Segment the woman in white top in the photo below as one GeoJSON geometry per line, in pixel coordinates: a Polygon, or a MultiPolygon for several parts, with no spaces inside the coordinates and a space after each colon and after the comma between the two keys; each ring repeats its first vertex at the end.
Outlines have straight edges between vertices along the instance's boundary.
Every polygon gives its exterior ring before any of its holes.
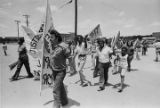
{"type": "Polygon", "coordinates": [[[77,45],[74,52],[75,52],[75,56],[74,57],[78,56],[78,61],[77,66],[78,64],[77,69],[78,74],[79,72],[81,84],[83,87],[88,85],[89,81],[87,81],[83,73],[83,69],[86,62],[87,48],[87,44],[85,39],[81,36],[79,36],[77,41],[77,45]]]}

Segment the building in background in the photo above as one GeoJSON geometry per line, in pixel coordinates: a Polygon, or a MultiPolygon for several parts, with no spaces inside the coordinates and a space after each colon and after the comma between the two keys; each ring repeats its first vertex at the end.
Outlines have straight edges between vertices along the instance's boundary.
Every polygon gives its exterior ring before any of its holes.
{"type": "Polygon", "coordinates": [[[154,37],[157,39],[160,39],[160,32],[153,32],[152,35],[154,37]]]}
{"type": "MultiPolygon", "coordinates": [[[[6,37],[2,38],[4,37],[0,37],[0,43],[6,42],[7,43],[17,43],[18,41],[18,37],[14,36],[8,36],[6,37]]],[[[60,35],[62,36],[62,40],[65,42],[74,41],[75,37],[74,33],[65,34],[63,33],[60,35]]],[[[21,36],[20,36],[19,38],[25,38],[21,36]]]]}

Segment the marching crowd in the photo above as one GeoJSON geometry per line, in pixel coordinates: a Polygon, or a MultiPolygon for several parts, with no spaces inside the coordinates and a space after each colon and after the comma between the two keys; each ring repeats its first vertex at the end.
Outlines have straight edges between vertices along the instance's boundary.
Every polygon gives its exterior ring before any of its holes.
{"type": "MultiPolygon", "coordinates": [[[[126,72],[131,72],[132,62],[134,55],[137,60],[140,60],[140,52],[142,52],[142,56],[146,55],[148,45],[146,41],[142,41],[142,38],[138,38],[137,40],[125,40],[121,38],[119,38],[119,39],[115,45],[106,38],[102,37],[103,38],[97,38],[93,41],[89,40],[88,36],[82,37],[84,36],[78,36],[75,40],[77,41],[73,41],[66,43],[62,42],[62,39],[61,34],[54,30],[50,30],[50,36],[55,38],[51,38],[51,43],[54,43],[54,46],[51,46],[55,49],[51,52],[50,63],[50,67],[53,73],[54,86],[53,87],[54,107],[56,108],[60,108],[61,104],[63,106],[67,104],[68,102],[67,95],[64,86],[63,81],[65,77],[67,72],[67,68],[69,68],[69,73],[70,77],[72,77],[77,73],[79,74],[80,80],[80,86],[85,87],[92,83],[90,81],[86,79],[86,77],[84,73],[84,67],[88,56],[91,56],[92,60],[91,61],[93,73],[93,78],[98,77],[99,77],[99,86],[98,91],[101,91],[105,89],[105,85],[109,84],[108,83],[109,68],[112,67],[112,74],[120,74],[120,88],[117,92],[122,92],[125,79],[126,72]],[[78,58],[76,62],[75,60],[76,56],[78,58]]],[[[19,55],[18,62],[17,60],[15,67],[17,64],[17,69],[11,80],[17,80],[19,76],[21,68],[22,68],[23,64],[24,64],[28,74],[28,78],[32,78],[34,76],[31,72],[26,48],[24,44],[24,39],[20,39],[18,43],[19,45],[18,49],[19,55]]],[[[155,61],[158,61],[158,58],[160,54],[160,42],[158,39],[155,45],[156,58],[155,61]]],[[[4,52],[6,56],[6,49],[4,52]]]]}

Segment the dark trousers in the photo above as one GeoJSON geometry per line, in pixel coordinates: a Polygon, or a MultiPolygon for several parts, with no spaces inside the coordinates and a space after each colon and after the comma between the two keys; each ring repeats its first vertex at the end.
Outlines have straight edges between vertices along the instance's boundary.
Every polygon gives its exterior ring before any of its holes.
{"type": "Polygon", "coordinates": [[[131,68],[131,63],[133,59],[133,55],[129,55],[127,58],[128,70],[129,72],[131,68]]]}
{"type": "Polygon", "coordinates": [[[74,57],[69,57],[71,58],[68,58],[70,69],[70,74],[75,74],[76,72],[75,64],[74,57]]]}
{"type": "Polygon", "coordinates": [[[145,47],[143,47],[142,50],[142,55],[146,55],[147,48],[145,47]]]}
{"type": "Polygon", "coordinates": [[[33,76],[32,72],[31,74],[29,63],[28,56],[27,56],[23,58],[19,58],[17,66],[17,69],[14,75],[13,74],[13,78],[17,79],[19,77],[20,71],[24,63],[24,67],[25,66],[28,76],[33,76]]]}
{"type": "Polygon", "coordinates": [[[96,57],[96,65],[93,73],[93,77],[97,77],[98,75],[99,68],[98,67],[99,59],[100,58],[96,57]]]}
{"type": "Polygon", "coordinates": [[[108,72],[110,65],[110,63],[109,62],[105,63],[101,63],[99,62],[98,66],[100,74],[100,75],[99,81],[100,87],[104,88],[106,86],[104,85],[108,83],[108,72]]]}
{"type": "Polygon", "coordinates": [[[4,52],[5,56],[7,56],[7,53],[5,49],[4,52]]]}
{"type": "Polygon", "coordinates": [[[63,81],[66,75],[66,70],[58,71],[54,71],[53,69],[54,83],[53,91],[54,103],[54,107],[56,108],[60,108],[61,104],[62,106],[67,104],[68,102],[67,94],[64,86],[63,81]]]}

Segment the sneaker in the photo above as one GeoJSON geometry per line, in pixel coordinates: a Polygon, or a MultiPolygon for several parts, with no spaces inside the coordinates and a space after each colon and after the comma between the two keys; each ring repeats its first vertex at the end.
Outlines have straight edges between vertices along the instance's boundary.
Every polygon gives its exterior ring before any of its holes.
{"type": "Polygon", "coordinates": [[[86,83],[84,83],[80,86],[85,87],[89,85],[86,83]]]}
{"type": "Polygon", "coordinates": [[[96,91],[101,91],[105,89],[104,87],[98,87],[100,88],[96,91]]]}
{"type": "Polygon", "coordinates": [[[32,75],[28,75],[27,78],[31,78],[35,77],[31,74],[32,75]]]}
{"type": "Polygon", "coordinates": [[[19,79],[17,78],[12,77],[11,79],[10,77],[10,81],[15,81],[19,79]]]}
{"type": "Polygon", "coordinates": [[[118,92],[122,92],[124,90],[120,89],[119,88],[118,92]]]}

